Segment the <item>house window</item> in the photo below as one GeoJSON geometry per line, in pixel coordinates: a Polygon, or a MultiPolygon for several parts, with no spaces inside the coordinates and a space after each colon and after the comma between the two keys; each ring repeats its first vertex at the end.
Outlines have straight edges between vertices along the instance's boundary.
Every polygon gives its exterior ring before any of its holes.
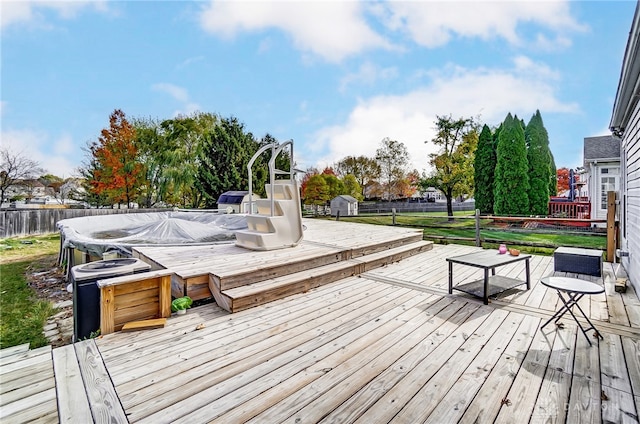
{"type": "Polygon", "coordinates": [[[607,193],[610,191],[616,191],[618,188],[618,180],[619,168],[616,167],[612,168],[602,168],[600,171],[601,175],[600,180],[600,208],[603,210],[607,210],[607,193]]]}

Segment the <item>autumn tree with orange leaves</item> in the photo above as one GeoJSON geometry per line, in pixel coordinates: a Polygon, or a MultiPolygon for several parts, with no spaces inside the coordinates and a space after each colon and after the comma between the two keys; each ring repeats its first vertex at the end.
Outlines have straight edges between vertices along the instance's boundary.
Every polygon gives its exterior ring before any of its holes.
{"type": "MultiPolygon", "coordinates": [[[[557,169],[557,189],[558,193],[565,192],[569,190],[570,180],[570,169],[564,167],[557,169]]],[[[576,172],[574,175],[574,183],[577,183],[579,180],[579,176],[576,172]]]]}
{"type": "Polygon", "coordinates": [[[144,173],[143,166],[137,159],[137,148],[135,144],[136,134],[135,128],[127,121],[125,114],[122,110],[117,109],[109,116],[109,127],[102,130],[98,141],[90,144],[89,148],[94,159],[95,168],[92,174],[92,178],[89,182],[93,193],[98,196],[106,197],[113,204],[126,203],[129,208],[132,201],[137,196],[144,173]]]}

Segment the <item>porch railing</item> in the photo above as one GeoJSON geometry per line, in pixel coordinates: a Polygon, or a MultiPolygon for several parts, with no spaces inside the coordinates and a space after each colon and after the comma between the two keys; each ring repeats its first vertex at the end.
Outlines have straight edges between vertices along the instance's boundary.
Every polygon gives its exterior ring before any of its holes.
{"type": "Polygon", "coordinates": [[[569,201],[551,201],[548,205],[548,216],[555,218],[564,218],[587,219],[591,219],[591,205],[589,202],[581,201],[567,202],[569,201]]]}

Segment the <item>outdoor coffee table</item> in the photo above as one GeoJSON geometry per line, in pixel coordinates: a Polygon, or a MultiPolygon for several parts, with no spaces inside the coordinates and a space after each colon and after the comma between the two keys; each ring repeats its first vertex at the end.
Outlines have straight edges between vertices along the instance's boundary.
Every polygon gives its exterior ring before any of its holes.
{"type": "Polygon", "coordinates": [[[467,293],[483,299],[484,304],[488,304],[488,300],[489,296],[493,296],[515,287],[525,284],[530,290],[530,266],[529,261],[532,256],[521,254],[517,256],[513,256],[508,253],[504,254],[500,254],[497,250],[484,250],[484,251],[446,258],[449,263],[449,294],[451,294],[453,289],[467,293]],[[484,278],[468,283],[453,286],[453,263],[484,269],[484,278]],[[495,268],[513,263],[520,261],[525,261],[526,278],[525,281],[495,274],[495,268]],[[491,276],[488,274],[491,269],[491,276]]]}
{"type": "Polygon", "coordinates": [[[563,305],[546,323],[541,326],[541,330],[553,320],[557,323],[567,311],[569,312],[587,339],[590,345],[592,344],[587,334],[588,330],[593,329],[598,337],[603,338],[583,311],[578,303],[580,299],[586,295],[591,295],[603,293],[605,291],[603,287],[595,283],[588,281],[575,278],[549,276],[541,279],[541,283],[550,288],[555,289],[563,304],[563,305]],[[584,328],[575,315],[572,310],[572,306],[576,306],[590,327],[584,328]],[[567,294],[567,299],[563,296],[563,292],[567,294]]]}

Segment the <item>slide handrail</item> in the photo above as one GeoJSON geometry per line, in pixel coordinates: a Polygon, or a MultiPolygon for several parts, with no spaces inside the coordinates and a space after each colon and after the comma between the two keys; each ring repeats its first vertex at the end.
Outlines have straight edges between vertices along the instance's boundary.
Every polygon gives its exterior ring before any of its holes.
{"type": "Polygon", "coordinates": [[[289,140],[280,144],[276,143],[271,143],[264,146],[256,152],[247,165],[249,190],[249,214],[253,213],[253,198],[252,175],[252,167],[256,159],[267,150],[271,148],[271,157],[268,163],[270,191],[270,216],[274,216],[274,186],[276,174],[288,174],[291,181],[293,181],[295,171],[293,165],[293,140],[289,140]],[[277,157],[287,145],[290,145],[290,167],[289,171],[280,170],[275,168],[275,161],[277,157]]]}

